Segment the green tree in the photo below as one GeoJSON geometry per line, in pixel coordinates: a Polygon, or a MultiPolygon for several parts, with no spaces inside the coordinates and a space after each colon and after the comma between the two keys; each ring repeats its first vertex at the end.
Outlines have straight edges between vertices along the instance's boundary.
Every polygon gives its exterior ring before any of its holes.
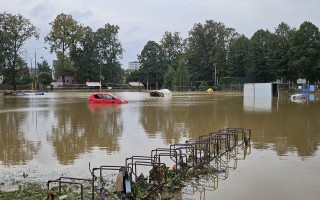
{"type": "Polygon", "coordinates": [[[181,38],[179,32],[175,32],[173,33],[169,32],[165,32],[165,33],[161,40],[160,41],[160,45],[162,48],[164,52],[165,58],[167,63],[173,67],[176,70],[179,64],[179,59],[184,52],[185,48],[185,40],[183,40],[182,36],[181,38]]]}
{"type": "Polygon", "coordinates": [[[140,55],[138,55],[138,59],[141,64],[141,71],[143,78],[144,76],[143,82],[147,87],[149,90],[149,86],[154,86],[157,90],[163,83],[164,76],[167,70],[167,66],[163,50],[159,44],[153,41],[148,41],[146,45],[144,47],[140,55]]]}
{"type": "Polygon", "coordinates": [[[101,65],[101,79],[110,82],[117,82],[115,83],[121,82],[124,78],[124,72],[121,68],[121,65],[118,59],[122,58],[123,51],[121,43],[118,39],[118,34],[119,28],[118,26],[110,25],[108,22],[103,28],[99,28],[96,33],[97,48],[99,64],[101,65]]]}
{"type": "Polygon", "coordinates": [[[79,44],[79,45],[76,49],[72,55],[72,60],[74,60],[75,74],[76,80],[81,83],[83,83],[87,81],[97,81],[101,78],[99,78],[100,74],[100,66],[98,56],[98,52],[96,35],[89,26],[84,28],[84,33],[80,39],[79,44]]]}
{"type": "Polygon", "coordinates": [[[23,67],[26,66],[23,62],[24,61],[20,60],[21,65],[18,66],[21,66],[19,70],[18,69],[17,81],[17,85],[25,85],[31,82],[31,79],[29,71],[27,67],[23,67]]]}
{"type": "Polygon", "coordinates": [[[31,24],[30,20],[25,18],[21,15],[13,15],[5,12],[0,14],[0,43],[1,57],[0,55],[1,61],[0,70],[5,76],[5,80],[12,84],[14,90],[16,90],[17,80],[18,75],[19,77],[19,72],[24,64],[21,58],[22,48],[26,41],[32,37],[39,38],[39,34],[35,26],[31,24]]]}
{"type": "Polygon", "coordinates": [[[42,72],[46,72],[51,73],[51,69],[47,61],[45,60],[44,59],[42,63],[37,63],[37,69],[39,73],[42,72]]]}
{"type": "Polygon", "coordinates": [[[255,77],[255,81],[258,82],[267,82],[274,81],[276,77],[275,73],[272,66],[270,64],[270,52],[271,50],[270,45],[272,37],[272,33],[270,31],[258,30],[259,31],[255,32],[250,41],[248,56],[248,65],[246,66],[246,70],[248,74],[249,77],[255,77]]]}
{"type": "Polygon", "coordinates": [[[62,76],[63,84],[65,81],[65,74],[68,73],[74,74],[74,69],[72,65],[71,66],[72,61],[70,59],[70,54],[75,50],[78,43],[83,33],[83,29],[82,25],[77,22],[77,21],[73,19],[71,15],[67,15],[62,13],[63,14],[58,15],[53,22],[49,23],[51,26],[51,30],[49,34],[44,38],[46,43],[50,45],[50,53],[56,52],[60,64],[56,66],[62,68],[54,71],[58,72],[57,77],[62,76]]]}
{"type": "Polygon", "coordinates": [[[320,38],[319,29],[315,25],[310,22],[305,22],[300,25],[298,30],[294,32],[291,39],[290,58],[290,70],[296,73],[296,77],[292,78],[296,79],[300,77],[302,78],[306,78],[310,81],[315,81],[319,80],[320,74],[320,38]]]}
{"type": "Polygon", "coordinates": [[[214,80],[216,76],[224,76],[226,72],[226,53],[231,40],[238,35],[233,28],[228,28],[222,23],[209,20],[208,19],[204,25],[200,24],[195,24],[193,28],[189,33],[186,53],[187,57],[192,80],[214,80]]]}
{"type": "Polygon", "coordinates": [[[276,75],[276,78],[280,79],[285,82],[291,77],[294,76],[293,73],[290,72],[289,67],[289,52],[288,54],[290,47],[290,36],[291,38],[293,31],[294,33],[294,29],[291,29],[289,25],[283,22],[278,25],[279,26],[275,29],[275,33],[273,34],[273,38],[270,45],[271,46],[270,57],[269,61],[276,75]]]}
{"type": "Polygon", "coordinates": [[[226,76],[231,77],[246,77],[246,72],[245,68],[247,64],[248,50],[249,45],[250,41],[246,36],[242,35],[241,36],[233,39],[230,43],[227,57],[228,57],[227,61],[227,65],[226,76]]]}
{"type": "Polygon", "coordinates": [[[63,54],[61,51],[57,51],[56,53],[58,61],[54,66],[55,73],[54,74],[54,79],[56,80],[60,78],[61,77],[63,82],[65,75],[73,75],[75,70],[71,60],[70,58],[64,55],[63,54]]]}
{"type": "Polygon", "coordinates": [[[102,79],[104,82],[113,83],[119,83],[121,84],[125,82],[125,73],[123,69],[121,68],[120,64],[118,65],[110,64],[106,64],[106,67],[102,67],[104,68],[104,72],[102,78],[102,79]]]}
{"type": "Polygon", "coordinates": [[[127,71],[126,76],[126,81],[129,82],[144,82],[142,81],[143,79],[143,72],[142,74],[141,69],[137,69],[139,70],[135,70],[130,72],[127,71]]]}
{"type": "Polygon", "coordinates": [[[48,85],[53,81],[52,76],[52,71],[47,61],[45,60],[44,59],[42,63],[37,63],[38,65],[37,64],[38,74],[38,82],[43,85],[48,85]]]}
{"type": "Polygon", "coordinates": [[[38,82],[41,84],[46,85],[50,85],[50,84],[53,80],[52,81],[52,76],[50,72],[46,71],[41,71],[40,73],[39,71],[38,78],[38,82]]]}
{"type": "Polygon", "coordinates": [[[172,66],[169,66],[164,76],[164,86],[165,88],[170,89],[174,88],[175,84],[176,86],[175,79],[176,72],[172,66]]]}
{"type": "Polygon", "coordinates": [[[178,86],[182,91],[182,89],[190,84],[189,73],[186,64],[185,60],[181,59],[178,66],[177,71],[176,69],[175,80],[176,86],[178,86]]]}

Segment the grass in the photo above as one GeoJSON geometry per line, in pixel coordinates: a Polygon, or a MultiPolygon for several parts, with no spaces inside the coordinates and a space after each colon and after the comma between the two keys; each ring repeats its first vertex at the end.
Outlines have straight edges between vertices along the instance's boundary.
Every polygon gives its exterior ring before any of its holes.
{"type": "Polygon", "coordinates": [[[47,189],[43,188],[43,186],[39,184],[29,183],[30,184],[26,184],[23,186],[19,186],[19,190],[13,191],[8,191],[8,192],[0,190],[0,199],[3,200],[17,200],[15,199],[24,200],[43,200],[47,198],[47,193],[48,195],[47,189]]]}

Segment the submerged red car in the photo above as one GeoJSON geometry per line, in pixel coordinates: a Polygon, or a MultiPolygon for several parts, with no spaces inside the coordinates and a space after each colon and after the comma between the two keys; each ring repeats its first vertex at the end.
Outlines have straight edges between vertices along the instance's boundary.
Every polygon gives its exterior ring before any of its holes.
{"type": "Polygon", "coordinates": [[[111,104],[127,104],[128,102],[129,101],[119,98],[116,97],[110,93],[102,92],[97,92],[99,93],[94,93],[90,95],[89,100],[89,104],[94,103],[111,104]]]}

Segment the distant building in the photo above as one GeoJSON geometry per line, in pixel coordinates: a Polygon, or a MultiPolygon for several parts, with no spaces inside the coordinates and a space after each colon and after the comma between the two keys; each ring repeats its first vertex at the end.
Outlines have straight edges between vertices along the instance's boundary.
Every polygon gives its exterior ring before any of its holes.
{"type": "Polygon", "coordinates": [[[139,69],[141,64],[139,62],[135,61],[133,62],[129,62],[128,69],[130,71],[134,71],[139,69]]]}
{"type": "MultiPolygon", "coordinates": [[[[65,75],[64,77],[65,81],[64,84],[75,84],[76,82],[75,81],[75,77],[71,75],[65,75]]],[[[56,81],[59,82],[63,82],[62,79],[62,77],[58,77],[60,78],[56,81]]]]}
{"type": "MultiPolygon", "coordinates": [[[[53,60],[52,67],[52,76],[53,80],[56,80],[58,82],[62,82],[62,77],[60,76],[57,80],[55,77],[55,71],[57,70],[55,70],[58,65],[59,65],[59,61],[57,60],[53,60]]],[[[71,75],[65,74],[64,79],[65,77],[65,81],[64,84],[75,84],[75,82],[76,84],[75,77],[71,75]]]]}

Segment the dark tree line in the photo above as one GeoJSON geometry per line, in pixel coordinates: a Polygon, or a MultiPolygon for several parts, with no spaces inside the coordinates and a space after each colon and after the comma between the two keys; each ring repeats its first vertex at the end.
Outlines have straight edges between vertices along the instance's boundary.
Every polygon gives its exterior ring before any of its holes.
{"type": "Polygon", "coordinates": [[[268,82],[279,80],[283,82],[295,81],[299,78],[305,78],[309,81],[314,82],[319,80],[320,74],[320,36],[318,27],[309,22],[303,22],[298,29],[292,28],[285,23],[280,23],[273,33],[268,30],[257,30],[250,39],[236,32],[233,28],[229,28],[219,22],[209,20],[204,24],[197,23],[189,32],[188,38],[182,39],[177,32],[173,34],[166,32],[160,42],[149,41],[145,46],[138,58],[141,63],[141,67],[139,71],[132,74],[129,79],[139,80],[155,88],[161,85],[168,88],[174,87],[189,86],[191,82],[204,82],[211,85],[222,83],[268,82]],[[183,67],[183,71],[188,73],[181,73],[181,67],[183,67]],[[182,78],[187,81],[179,82],[182,78]]]}
{"type": "MultiPolygon", "coordinates": [[[[318,27],[310,22],[303,22],[298,29],[294,28],[283,22],[278,25],[273,32],[261,29],[256,31],[250,39],[244,35],[237,33],[235,29],[227,27],[222,23],[208,20],[203,24],[197,22],[190,31],[187,38],[182,38],[179,32],[165,32],[160,42],[148,41],[137,57],[141,65],[139,70],[125,74],[119,61],[122,57],[123,51],[122,45],[118,39],[119,27],[108,23],[94,31],[91,27],[83,25],[68,15],[61,13],[50,23],[51,31],[44,39],[50,47],[50,52],[56,54],[58,61],[55,67],[55,79],[62,77],[63,82],[65,75],[73,75],[78,83],[102,80],[103,83],[120,83],[132,81],[139,81],[149,88],[179,88],[192,85],[191,83],[215,85],[223,83],[268,82],[279,80],[283,82],[294,81],[299,78],[305,78],[310,82],[319,81],[320,71],[320,36],[318,27]]],[[[16,84],[23,83],[36,79],[43,81],[47,80],[43,74],[36,77],[30,75],[22,58],[24,42],[32,37],[39,38],[39,33],[35,26],[27,19],[20,15],[13,15],[3,12],[0,16],[0,74],[4,76],[5,83],[12,84],[16,89],[16,84]]],[[[38,70],[42,69],[37,62],[38,70]]]]}

